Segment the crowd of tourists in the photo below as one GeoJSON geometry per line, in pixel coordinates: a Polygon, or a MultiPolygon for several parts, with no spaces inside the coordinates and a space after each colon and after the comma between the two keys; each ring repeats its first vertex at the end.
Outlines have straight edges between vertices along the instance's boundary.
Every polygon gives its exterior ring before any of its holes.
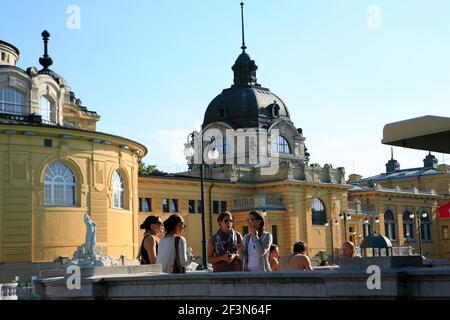
{"type": "MultiPolygon", "coordinates": [[[[208,261],[212,266],[214,272],[235,272],[244,271],[248,272],[263,271],[304,270],[313,270],[311,260],[308,255],[308,245],[303,241],[298,241],[293,246],[292,254],[280,256],[278,245],[273,243],[273,235],[265,230],[265,217],[258,211],[250,211],[247,218],[248,228],[248,233],[243,236],[233,228],[233,215],[229,212],[222,212],[217,218],[218,230],[209,240],[207,244],[207,251],[208,261]]],[[[163,273],[184,273],[187,266],[193,262],[194,257],[189,254],[186,240],[183,236],[183,232],[186,227],[184,220],[180,214],[172,214],[163,223],[159,217],[153,215],[146,218],[140,227],[145,231],[138,258],[141,264],[161,264],[163,273]]],[[[342,244],[342,253],[338,259],[349,259],[357,257],[355,246],[352,242],[347,241],[342,244]]]]}

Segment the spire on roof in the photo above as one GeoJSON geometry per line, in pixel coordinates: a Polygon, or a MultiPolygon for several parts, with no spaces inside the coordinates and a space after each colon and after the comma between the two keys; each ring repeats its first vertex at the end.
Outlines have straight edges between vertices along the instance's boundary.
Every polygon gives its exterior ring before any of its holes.
{"type": "Polygon", "coordinates": [[[241,9],[241,21],[242,37],[242,44],[241,48],[245,53],[245,49],[247,48],[245,45],[244,27],[244,20],[243,9],[244,3],[242,2],[240,3],[241,9]]]}
{"type": "Polygon", "coordinates": [[[257,83],[256,74],[257,67],[254,60],[252,60],[245,50],[247,48],[245,44],[244,23],[243,7],[244,3],[241,1],[241,17],[242,39],[242,44],[241,48],[243,51],[238,57],[233,66],[232,69],[234,73],[234,86],[261,86],[257,83]]]}

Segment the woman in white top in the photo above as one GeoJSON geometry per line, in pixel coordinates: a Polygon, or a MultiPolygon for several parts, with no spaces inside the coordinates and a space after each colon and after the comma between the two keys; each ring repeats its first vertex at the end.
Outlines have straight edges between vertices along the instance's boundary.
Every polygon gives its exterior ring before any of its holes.
{"type": "Polygon", "coordinates": [[[243,257],[243,267],[244,271],[271,271],[269,260],[270,248],[272,244],[272,234],[268,232],[264,231],[264,216],[257,211],[250,211],[247,221],[250,233],[245,235],[243,241],[242,255],[243,257]]]}
{"type": "Polygon", "coordinates": [[[189,265],[192,261],[192,257],[188,258],[186,240],[182,235],[183,231],[186,226],[182,217],[178,214],[174,214],[164,221],[164,226],[166,233],[165,237],[161,239],[158,248],[158,254],[156,264],[162,264],[162,272],[167,273],[185,273],[185,267],[189,265]]]}

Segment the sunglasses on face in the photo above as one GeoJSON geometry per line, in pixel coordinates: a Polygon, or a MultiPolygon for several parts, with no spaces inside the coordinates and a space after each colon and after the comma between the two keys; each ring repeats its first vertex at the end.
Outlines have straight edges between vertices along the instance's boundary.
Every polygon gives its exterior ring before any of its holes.
{"type": "Polygon", "coordinates": [[[231,219],[224,219],[223,222],[226,223],[231,223],[229,224],[233,223],[233,220],[231,219]]]}
{"type": "Polygon", "coordinates": [[[253,221],[257,221],[257,219],[253,218],[249,218],[246,220],[250,223],[255,222],[253,221]]]}

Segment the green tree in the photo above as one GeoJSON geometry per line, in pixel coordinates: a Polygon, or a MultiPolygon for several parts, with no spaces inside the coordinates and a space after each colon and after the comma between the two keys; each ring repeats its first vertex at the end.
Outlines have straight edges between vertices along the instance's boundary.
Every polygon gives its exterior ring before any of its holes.
{"type": "Polygon", "coordinates": [[[164,175],[168,174],[158,169],[156,165],[147,165],[142,161],[140,161],[139,164],[139,175],[164,175]]]}

